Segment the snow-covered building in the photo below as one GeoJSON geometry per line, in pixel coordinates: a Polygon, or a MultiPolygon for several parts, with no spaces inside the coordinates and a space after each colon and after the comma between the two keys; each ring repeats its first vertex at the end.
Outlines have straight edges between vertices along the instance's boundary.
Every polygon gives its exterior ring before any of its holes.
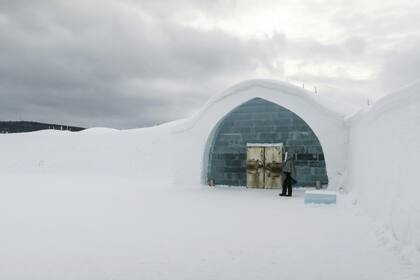
{"type": "Polygon", "coordinates": [[[216,184],[235,186],[246,186],[246,161],[247,143],[282,143],[286,152],[294,153],[298,177],[298,186],[315,186],[317,181],[322,184],[337,187],[342,187],[346,166],[348,130],[345,121],[345,111],[342,104],[328,104],[321,97],[299,87],[282,82],[270,80],[248,80],[230,88],[209,101],[206,106],[193,117],[182,124],[175,127],[174,134],[181,146],[174,150],[175,168],[175,176],[178,181],[193,183],[205,183],[209,180],[213,180],[216,184]],[[183,158],[187,158],[189,162],[181,162],[183,158]]]}

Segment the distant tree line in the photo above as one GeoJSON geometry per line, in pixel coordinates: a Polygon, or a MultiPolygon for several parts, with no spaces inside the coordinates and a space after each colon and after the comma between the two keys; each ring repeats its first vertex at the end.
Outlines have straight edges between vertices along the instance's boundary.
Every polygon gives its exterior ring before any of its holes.
{"type": "Polygon", "coordinates": [[[43,123],[30,121],[0,121],[0,133],[14,133],[29,132],[50,129],[58,130],[75,131],[80,131],[85,129],[85,128],[73,126],[54,124],[43,123]]]}

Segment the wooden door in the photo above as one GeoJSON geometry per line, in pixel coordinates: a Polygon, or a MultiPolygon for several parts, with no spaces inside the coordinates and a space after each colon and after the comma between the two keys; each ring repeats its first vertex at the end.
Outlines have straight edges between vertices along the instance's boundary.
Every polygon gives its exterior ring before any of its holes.
{"type": "Polygon", "coordinates": [[[264,161],[265,151],[264,147],[255,147],[249,146],[251,147],[247,147],[247,160],[246,164],[247,172],[247,187],[256,188],[264,188],[264,161]]]}
{"type": "Polygon", "coordinates": [[[264,166],[264,176],[265,188],[273,188],[277,189],[282,188],[282,182],[283,184],[282,175],[282,165],[283,151],[282,146],[268,146],[264,148],[264,158],[265,159],[264,166]]]}

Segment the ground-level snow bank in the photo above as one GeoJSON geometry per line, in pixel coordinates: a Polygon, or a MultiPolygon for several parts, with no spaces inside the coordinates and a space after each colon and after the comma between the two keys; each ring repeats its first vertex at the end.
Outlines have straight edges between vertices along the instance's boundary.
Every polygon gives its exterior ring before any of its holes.
{"type": "Polygon", "coordinates": [[[24,172],[52,174],[117,175],[133,175],[140,174],[144,177],[172,176],[172,169],[170,157],[168,153],[170,138],[167,126],[120,131],[111,129],[89,129],[78,133],[62,131],[47,130],[30,133],[10,134],[0,135],[0,173],[24,172]]]}
{"type": "Polygon", "coordinates": [[[348,120],[350,127],[348,175],[348,188],[369,215],[379,223],[384,224],[387,230],[397,241],[406,256],[417,258],[420,251],[420,188],[419,184],[420,130],[420,83],[415,84],[385,98],[366,111],[362,112],[348,120]]]}
{"type": "Polygon", "coordinates": [[[130,279],[219,280],[291,279],[358,280],[379,279],[383,280],[416,279],[416,268],[409,264],[404,264],[391,252],[379,244],[372,232],[372,227],[367,217],[358,215],[352,205],[346,202],[346,196],[339,196],[339,204],[331,206],[303,205],[303,192],[296,191],[293,198],[278,197],[276,190],[267,190],[175,185],[169,182],[122,176],[73,176],[42,174],[2,175],[0,203],[0,219],[1,223],[0,240],[0,279],[15,280],[44,280],[69,279],[88,280],[105,279],[126,280],[130,279]]]}

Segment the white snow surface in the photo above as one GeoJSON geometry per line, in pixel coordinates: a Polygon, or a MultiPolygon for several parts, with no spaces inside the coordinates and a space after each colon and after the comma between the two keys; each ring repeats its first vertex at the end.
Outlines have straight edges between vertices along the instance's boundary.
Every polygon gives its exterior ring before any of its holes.
{"type": "Polygon", "coordinates": [[[349,158],[347,188],[357,199],[366,213],[381,225],[383,234],[382,241],[397,249],[409,260],[418,259],[420,252],[420,192],[419,183],[420,133],[420,80],[387,96],[372,106],[365,109],[347,120],[350,128],[349,147],[349,158]]]}
{"type": "MultiPolygon", "coordinates": [[[[208,111],[216,104],[223,102],[230,97],[238,94],[236,93],[247,91],[254,88],[258,88],[270,91],[281,91],[281,94],[296,96],[309,101],[316,108],[320,108],[333,114],[336,114],[344,117],[350,115],[356,114],[359,108],[358,108],[336,99],[332,97],[328,97],[309,91],[308,90],[283,81],[267,79],[250,79],[239,83],[214,96],[208,100],[201,110],[188,119],[184,119],[180,122],[177,123],[177,130],[182,130],[191,129],[205,114],[208,111]]],[[[260,96],[255,96],[258,97],[264,97],[260,96]]]]}
{"type": "Polygon", "coordinates": [[[23,172],[49,174],[63,174],[100,175],[107,174],[127,176],[140,174],[144,177],[155,177],[161,174],[168,174],[172,177],[172,167],[168,155],[171,140],[169,130],[166,126],[141,129],[125,130],[121,131],[110,129],[89,129],[78,133],[71,132],[47,130],[29,133],[0,135],[0,152],[1,156],[0,163],[0,172],[5,173],[23,172]],[[162,163],[156,166],[155,157],[162,159],[162,163]]]}
{"type": "Polygon", "coordinates": [[[420,209],[417,170],[420,151],[420,85],[416,83],[343,120],[349,128],[349,140],[345,192],[338,193],[337,205],[304,205],[303,200],[304,190],[296,190],[292,198],[278,197],[276,190],[256,190],[243,188],[209,187],[198,184],[179,184],[174,181],[178,171],[188,172],[190,160],[197,156],[184,149],[183,158],[173,158],[173,151],[187,143],[178,133],[191,124],[191,120],[182,120],[151,128],[127,130],[98,128],[76,133],[49,130],[30,133],[0,135],[0,279],[204,279],[420,279],[420,209]]]}
{"type": "Polygon", "coordinates": [[[95,279],[252,279],[412,279],[418,277],[415,267],[403,261],[378,241],[369,219],[357,213],[357,208],[349,203],[346,196],[341,197],[337,206],[325,206],[303,205],[303,191],[296,191],[293,198],[280,198],[274,190],[257,190],[237,188],[212,188],[204,186],[175,186],[170,181],[146,180],[141,176],[114,176],[108,173],[101,176],[74,175],[33,174],[3,174],[0,217],[2,223],[0,245],[0,279],[29,279],[33,280],[64,279],[90,280],[95,279]]]}
{"type": "Polygon", "coordinates": [[[357,108],[339,100],[330,97],[326,98],[323,95],[317,94],[308,90],[283,81],[267,79],[250,79],[239,83],[231,87],[219,94],[211,98],[199,113],[194,118],[198,118],[215,103],[217,103],[240,91],[244,91],[252,87],[260,87],[262,88],[276,90],[280,88],[286,93],[300,96],[311,101],[316,106],[320,106],[329,111],[345,116],[354,113],[357,109],[357,108]]]}

